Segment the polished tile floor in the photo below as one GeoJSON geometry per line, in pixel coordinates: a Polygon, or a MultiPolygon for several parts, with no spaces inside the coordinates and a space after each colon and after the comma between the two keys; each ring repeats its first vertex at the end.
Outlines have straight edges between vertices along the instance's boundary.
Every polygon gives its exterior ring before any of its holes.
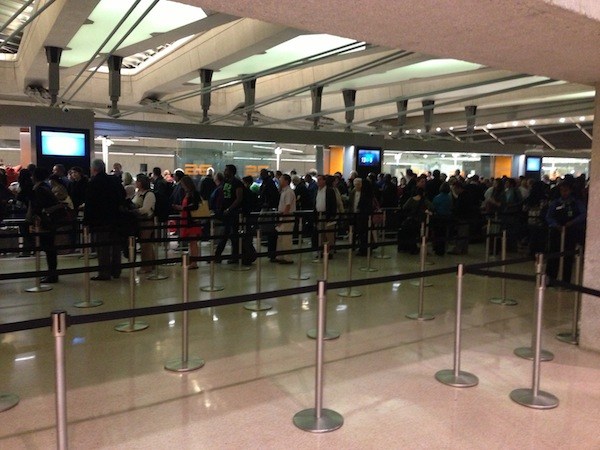
{"type": "MultiPolygon", "coordinates": [[[[513,389],[531,387],[532,362],[514,356],[513,349],[531,344],[533,284],[510,280],[507,294],[519,302],[517,306],[497,306],[487,300],[500,292],[500,280],[469,275],[464,280],[462,369],[479,376],[479,385],[471,388],[451,388],[433,378],[437,370],[453,368],[455,274],[432,277],[433,286],[425,288],[425,312],[435,315],[434,321],[411,321],[404,316],[417,310],[419,288],[407,281],[359,287],[361,297],[343,298],[334,291],[328,292],[327,328],[341,332],[340,338],[325,342],[323,406],[344,416],[344,426],[330,433],[309,433],[296,428],[291,420],[298,411],[315,406],[315,341],[306,337],[307,330],[315,327],[316,297],[313,293],[271,299],[272,310],[251,312],[240,304],[195,310],[189,314],[189,355],[206,360],[204,368],[183,374],[164,371],[164,362],[181,356],[181,313],[143,317],[149,328],[132,334],[114,331],[116,321],[72,326],[67,331],[68,442],[75,449],[433,449],[600,449],[600,355],[557,341],[553,335],[570,327],[574,293],[548,289],[544,311],[543,347],[555,353],[555,360],[541,364],[541,388],[557,396],[561,403],[553,410],[537,410],[517,405],[508,396],[513,389]]],[[[0,391],[20,395],[19,405],[0,414],[0,449],[47,449],[56,446],[54,391],[54,342],[49,328],[0,335],[0,391]]],[[[83,310],[72,306],[84,296],[82,275],[63,276],[49,293],[23,293],[34,281],[0,282],[2,323],[45,317],[58,308],[75,315],[129,308],[130,296],[128,276],[118,280],[92,283],[92,298],[104,301],[103,306],[83,310]]],[[[190,272],[190,301],[256,292],[256,268],[241,273],[224,264],[216,270],[216,284],[226,286],[222,292],[208,293],[198,289],[209,284],[209,266],[190,272]]],[[[160,282],[137,278],[136,295],[138,307],[181,302],[182,283],[180,266],[169,266],[161,269],[169,278],[160,282]]],[[[287,276],[296,274],[297,267],[263,263],[262,286],[263,291],[315,284],[323,268],[305,255],[303,272],[311,279],[296,282],[287,276]]],[[[418,257],[387,250],[392,259],[372,259],[373,273],[359,270],[366,258],[355,258],[353,278],[374,277],[418,270],[418,257]]],[[[469,256],[429,257],[432,269],[483,260],[483,246],[473,245],[469,256]]],[[[0,257],[1,273],[32,270],[34,258],[0,257]]],[[[339,252],[330,263],[329,280],[344,280],[348,269],[345,252],[339,252]]],[[[83,263],[77,256],[60,256],[59,268],[75,267],[83,263]]],[[[533,273],[532,262],[509,267],[510,272],[533,273]]]]}

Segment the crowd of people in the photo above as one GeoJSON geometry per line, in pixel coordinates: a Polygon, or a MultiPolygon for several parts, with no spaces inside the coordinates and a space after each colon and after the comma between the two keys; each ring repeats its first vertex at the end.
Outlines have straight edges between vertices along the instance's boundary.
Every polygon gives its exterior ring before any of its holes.
{"type": "MultiPolygon", "coordinates": [[[[180,168],[172,172],[155,167],[150,174],[125,172],[117,162],[109,173],[102,160],[93,160],[88,178],[81,167],[66,168],[58,163],[50,170],[32,165],[10,174],[0,170],[0,219],[20,211],[27,221],[19,226],[24,242],[22,256],[29,256],[34,244],[31,232],[38,231],[50,274],[41,281],[48,283],[57,282],[57,244],[78,243],[78,234],[73,225],[78,214],[89,228],[98,253],[99,272],[92,280],[107,281],[121,275],[121,254],[127,255],[127,237],[134,235],[140,239],[141,260],[149,262],[138,270],[142,274],[153,270],[154,245],[147,240],[153,237],[155,220],[164,224],[178,214],[176,233],[186,241],[191,257],[199,256],[199,241],[211,233],[207,214],[198,214],[199,210],[210,211],[218,230],[215,251],[216,262],[221,262],[226,244],[230,242],[231,254],[226,257],[228,263],[251,265],[255,258],[252,240],[257,228],[263,230],[270,262],[291,265],[295,261],[284,251],[291,250],[294,240],[310,236],[315,253],[327,242],[333,258],[336,240],[352,227],[356,255],[363,256],[378,243],[373,227],[396,235],[398,252],[417,253],[419,237],[425,230],[436,254],[467,254],[470,242],[486,235],[488,218],[493,230],[506,230],[508,251],[525,250],[531,255],[539,252],[560,250],[562,240],[567,251],[584,244],[587,195],[587,177],[566,176],[551,182],[547,177],[537,180],[522,177],[482,178],[477,175],[466,177],[458,171],[449,176],[436,170],[418,175],[409,169],[399,178],[386,174],[370,174],[362,178],[352,171],[346,181],[339,171],[332,175],[317,174],[315,170],[303,175],[263,169],[257,178],[251,176],[239,177],[236,165],[227,164],[222,173],[209,169],[205,175],[187,176],[180,168]]],[[[570,280],[572,256],[567,256],[562,280],[570,280]]],[[[548,263],[549,277],[559,277],[557,264],[553,260],[548,263]]],[[[199,267],[193,260],[190,269],[199,267]]]]}

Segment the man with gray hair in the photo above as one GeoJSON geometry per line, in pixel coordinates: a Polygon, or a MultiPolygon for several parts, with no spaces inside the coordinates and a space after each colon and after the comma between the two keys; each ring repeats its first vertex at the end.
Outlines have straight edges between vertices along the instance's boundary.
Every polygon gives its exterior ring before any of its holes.
{"type": "Polygon", "coordinates": [[[107,174],[105,163],[99,159],[94,159],[91,164],[91,178],[86,189],[83,223],[89,227],[93,237],[93,241],[97,247],[99,268],[98,276],[92,277],[91,280],[105,281],[119,277],[121,273],[121,255],[119,242],[118,225],[120,218],[119,208],[125,197],[125,190],[118,177],[107,174]]]}

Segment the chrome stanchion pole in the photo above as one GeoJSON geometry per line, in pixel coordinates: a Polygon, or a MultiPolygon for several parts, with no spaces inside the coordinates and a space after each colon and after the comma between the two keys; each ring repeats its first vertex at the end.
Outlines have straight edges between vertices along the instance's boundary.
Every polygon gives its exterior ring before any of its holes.
{"type": "Polygon", "coordinates": [[[386,246],[384,245],[385,239],[385,234],[387,219],[386,221],[387,213],[386,215],[386,210],[382,210],[382,219],[383,221],[381,227],[379,228],[380,232],[380,255],[373,255],[374,258],[379,259],[388,259],[392,258],[390,256],[385,254],[385,248],[386,246]]]}
{"type": "MultiPolygon", "coordinates": [[[[518,304],[517,300],[507,298],[506,289],[506,280],[503,276],[501,279],[501,297],[494,297],[490,299],[491,303],[497,304],[505,306],[513,306],[518,304]]],[[[503,262],[507,259],[507,234],[506,230],[503,230],[502,235],[502,241],[501,256],[503,262]]],[[[506,266],[502,264],[501,268],[501,272],[504,273],[506,272],[506,266]]]]}
{"type": "MultiPolygon", "coordinates": [[[[347,281],[351,281],[352,279],[353,252],[353,227],[351,224],[349,227],[349,242],[350,248],[348,254],[348,262],[347,277],[347,281]]],[[[346,289],[338,292],[337,295],[341,297],[358,297],[362,295],[360,291],[352,289],[352,286],[346,289]]]]}
{"type": "Polygon", "coordinates": [[[440,370],[435,374],[435,378],[442,383],[454,387],[472,387],[478,384],[478,377],[468,372],[460,371],[461,344],[461,322],[462,308],[463,286],[463,274],[464,268],[463,264],[459,264],[457,273],[456,304],[455,333],[454,360],[454,369],[440,370]]]}
{"type": "MultiPolygon", "coordinates": [[[[574,345],[578,345],[578,340],[579,334],[578,325],[580,313],[581,299],[581,292],[577,291],[575,296],[573,308],[572,325],[571,331],[559,333],[555,336],[559,340],[574,345]]],[[[575,282],[577,285],[581,285],[582,268],[583,258],[583,250],[581,246],[578,246],[576,251],[575,260],[575,282]]]]}
{"type": "Polygon", "coordinates": [[[314,263],[322,263],[322,255],[321,251],[322,248],[321,243],[324,239],[323,235],[326,229],[326,225],[324,221],[324,215],[321,211],[317,215],[316,220],[314,224],[314,228],[313,232],[316,232],[317,250],[317,256],[311,261],[314,263]]]}
{"type": "MultiPolygon", "coordinates": [[[[421,232],[420,236],[421,240],[421,246],[419,254],[420,255],[419,264],[420,270],[422,273],[425,269],[427,250],[427,237],[425,233],[425,226],[423,222],[421,225],[421,232]]],[[[421,290],[422,287],[429,287],[433,286],[433,283],[421,277],[419,280],[413,280],[409,283],[414,286],[418,286],[421,290]]]]}
{"type": "MultiPolygon", "coordinates": [[[[40,242],[40,223],[37,219],[34,226],[34,230],[36,234],[35,239],[35,271],[38,275],[41,270],[40,242]]],[[[40,292],[44,292],[52,290],[51,286],[45,284],[41,284],[41,279],[39,275],[35,278],[35,287],[25,289],[25,292],[36,293],[40,292]]]]}
{"type": "Polygon", "coordinates": [[[310,278],[310,276],[302,273],[303,249],[303,244],[302,231],[303,227],[302,222],[303,222],[301,214],[298,225],[298,240],[297,247],[299,251],[298,255],[297,268],[297,274],[288,276],[289,279],[296,280],[306,280],[310,278]]]}
{"type": "MultiPolygon", "coordinates": [[[[423,232],[424,234],[427,239],[426,244],[426,250],[425,255],[426,257],[428,253],[427,248],[428,250],[428,239],[430,227],[430,214],[426,212],[425,225],[423,232]]],[[[429,265],[430,266],[435,264],[435,262],[426,260],[425,258],[425,265],[429,265]]]]}
{"type": "MultiPolygon", "coordinates": [[[[129,321],[121,323],[115,326],[115,330],[121,332],[134,332],[143,330],[149,327],[147,323],[139,321],[136,321],[135,317],[131,317],[129,321]]],[[[135,295],[136,288],[135,267],[131,267],[130,270],[129,282],[130,286],[130,309],[135,309],[135,295]]],[[[129,237],[129,262],[133,263],[135,259],[135,237],[129,237]]]]}
{"type": "MultiPolygon", "coordinates": [[[[413,320],[425,321],[434,319],[435,316],[428,314],[424,314],[424,296],[425,278],[421,277],[419,281],[419,295],[418,312],[416,313],[407,314],[406,317],[413,320]]],[[[421,262],[420,271],[424,273],[424,267],[425,255],[427,251],[427,240],[425,235],[423,235],[421,241],[421,262]]]]}
{"type": "Polygon", "coordinates": [[[542,326],[543,306],[546,280],[546,276],[542,274],[536,288],[536,313],[535,317],[536,321],[534,345],[534,349],[532,385],[531,389],[524,388],[513,390],[510,394],[510,398],[518,404],[536,409],[549,409],[557,407],[559,403],[558,398],[552,394],[539,389],[540,381],[541,344],[542,338],[541,330],[542,326]]]}
{"type": "Polygon", "coordinates": [[[244,224],[244,217],[242,213],[239,214],[238,239],[238,246],[239,252],[238,263],[232,266],[231,271],[249,271],[252,267],[242,265],[243,242],[244,224]]]}
{"type": "Polygon", "coordinates": [[[557,277],[557,281],[563,281],[564,263],[564,256],[563,254],[565,250],[566,227],[562,225],[561,229],[560,244],[560,252],[558,272],[557,277]]]}
{"type": "MultiPolygon", "coordinates": [[[[155,264],[153,273],[145,279],[152,280],[163,280],[169,277],[160,273],[160,264],[155,264]]],[[[156,239],[157,235],[158,226],[159,222],[157,217],[154,217],[154,226],[153,235],[156,239]]],[[[159,242],[157,241],[153,243],[155,259],[158,259],[159,242]]]]}
{"type": "MultiPolygon", "coordinates": [[[[188,327],[188,310],[184,310],[182,313],[182,349],[181,358],[169,361],[165,364],[164,368],[167,370],[177,372],[186,372],[196,370],[204,366],[205,362],[203,359],[195,357],[189,358],[188,355],[189,338],[188,327]]],[[[182,279],[182,301],[184,304],[189,302],[189,255],[185,253],[182,257],[183,274],[182,279]]]]}
{"type": "MultiPolygon", "coordinates": [[[[530,347],[519,347],[514,350],[514,354],[524,359],[533,360],[535,356],[535,339],[536,331],[534,327],[532,335],[532,342],[530,347]]],[[[544,255],[539,252],[536,256],[536,287],[542,282],[542,277],[545,272],[545,266],[544,255]]],[[[554,359],[554,354],[549,351],[541,349],[540,352],[540,361],[550,361],[554,359]]],[[[533,309],[533,318],[537,317],[537,308],[538,304],[535,298],[534,300],[533,309]]],[[[544,284],[545,282],[545,276],[544,278],[544,284]]]]}
{"type": "Polygon", "coordinates": [[[368,227],[367,225],[368,230],[367,243],[368,243],[367,250],[367,267],[361,267],[359,270],[369,272],[374,272],[378,271],[378,269],[371,267],[372,253],[372,218],[370,215],[368,218],[368,227]]]}
{"type": "MultiPolygon", "coordinates": [[[[74,306],[80,308],[87,308],[100,306],[104,303],[99,300],[91,300],[91,296],[90,275],[89,271],[83,272],[84,280],[84,293],[85,297],[84,301],[74,303],[73,307],[74,306]]],[[[89,230],[86,225],[83,229],[84,255],[84,267],[89,270],[89,258],[90,246],[89,248],[90,240],[89,230]]]]}
{"type": "MultiPolygon", "coordinates": [[[[497,240],[498,242],[497,236],[494,235],[493,238],[492,245],[492,249],[494,257],[495,259],[497,255],[497,240]]],[[[498,213],[496,213],[494,217],[494,221],[497,226],[498,224],[498,213]]]]}
{"type": "Polygon", "coordinates": [[[490,259],[489,257],[490,249],[490,243],[491,223],[491,218],[487,218],[486,232],[485,253],[485,262],[488,263],[490,259]]]}
{"type": "Polygon", "coordinates": [[[64,340],[65,341],[67,327],[66,312],[61,310],[52,312],[52,332],[54,337],[55,347],[55,381],[56,397],[55,402],[57,435],[57,448],[61,450],[68,448],[67,424],[67,399],[64,340]]]}
{"type": "MultiPolygon", "coordinates": [[[[329,249],[329,245],[324,243],[323,250],[323,258],[324,262],[323,271],[323,280],[327,281],[328,273],[329,249]]],[[[338,330],[332,329],[326,329],[324,335],[323,339],[327,340],[331,340],[339,338],[341,334],[338,330]]],[[[309,329],[307,332],[307,336],[312,339],[317,339],[318,329],[309,329]]],[[[324,311],[323,316],[326,324],[326,311],[324,311]]]]}
{"type": "MultiPolygon", "coordinates": [[[[260,299],[255,301],[251,301],[244,304],[244,308],[251,311],[264,311],[272,309],[273,306],[267,302],[262,302],[260,299]]],[[[261,259],[259,256],[256,261],[256,290],[258,294],[262,291],[261,280],[261,274],[262,270],[261,259]]],[[[260,248],[261,236],[261,230],[258,228],[257,233],[258,248],[260,248]]]]}
{"type": "MultiPolygon", "coordinates": [[[[169,233],[168,228],[169,224],[168,220],[164,222],[164,226],[161,230],[161,235],[164,239],[163,248],[165,259],[167,259],[169,255],[170,242],[169,239],[169,233]]],[[[173,266],[177,263],[171,262],[169,263],[165,263],[165,265],[169,266],[173,266]]]]}
{"type": "Polygon", "coordinates": [[[320,280],[318,283],[318,305],[317,326],[316,349],[316,366],[315,389],[315,407],[303,410],[295,414],[293,418],[294,425],[299,428],[306,431],[321,433],[335,430],[339,428],[343,425],[343,417],[335,411],[323,408],[323,379],[324,357],[324,347],[326,320],[325,316],[326,308],[326,281],[320,280]]]}
{"type": "Polygon", "coordinates": [[[210,262],[210,285],[201,288],[200,290],[206,292],[214,292],[224,290],[224,286],[215,286],[214,282],[215,274],[215,259],[214,236],[214,220],[211,221],[210,230],[211,241],[210,246],[210,251],[212,258],[210,262]]]}

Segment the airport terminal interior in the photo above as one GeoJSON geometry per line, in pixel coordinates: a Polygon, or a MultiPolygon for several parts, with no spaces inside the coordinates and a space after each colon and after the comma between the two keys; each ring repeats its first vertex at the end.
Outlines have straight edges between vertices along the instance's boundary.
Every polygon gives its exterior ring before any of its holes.
{"type": "MultiPolygon", "coordinates": [[[[336,254],[326,262],[306,237],[294,245],[293,264],[273,264],[265,254],[248,266],[200,261],[198,270],[184,270],[185,242],[174,239],[157,244],[157,257],[171,260],[148,275],[126,267],[114,280],[91,280],[79,270],[87,263],[81,248],[58,254],[60,281],[40,290],[34,273],[47,270],[45,255],[24,255],[17,248],[0,252],[0,449],[74,449],[359,449],[392,448],[453,449],[600,449],[597,416],[600,405],[600,304],[592,289],[600,289],[598,215],[600,178],[596,90],[600,77],[600,6],[596,0],[454,1],[451,7],[432,0],[350,2],[209,0],[0,0],[0,165],[9,172],[31,163],[81,165],[87,173],[91,160],[101,158],[110,170],[115,162],[134,175],[159,167],[197,177],[234,163],[240,177],[270,170],[348,174],[357,167],[357,149],[378,149],[382,171],[402,179],[408,168],[419,174],[434,171],[489,177],[545,176],[552,181],[568,175],[587,178],[590,188],[584,256],[574,270],[589,289],[586,296],[573,289],[536,285],[536,264],[519,246],[505,256],[516,261],[487,275],[467,270],[485,262],[498,263],[500,254],[491,255],[482,228],[466,254],[435,255],[430,242],[419,255],[397,251],[394,230],[389,230],[365,257],[348,251],[349,235],[340,231],[336,254]],[[45,131],[82,140],[70,156],[44,146],[45,131]],[[477,377],[471,386],[450,386],[437,380],[440,370],[477,377]],[[53,311],[65,311],[70,324],[61,339],[54,336],[49,321],[53,311]],[[515,389],[531,389],[549,402],[525,406],[512,399],[515,389]],[[302,430],[297,413],[322,411],[302,430]],[[114,316],[134,308],[147,308],[135,319],[114,316]],[[333,285],[320,299],[316,292],[319,279],[333,285]],[[324,323],[326,340],[313,339],[320,322],[324,323]],[[178,306],[186,300],[197,306],[184,315],[178,306]],[[319,315],[319,299],[326,300],[326,318],[319,315]],[[185,360],[192,371],[171,370],[185,360]],[[64,355],[64,379],[55,359],[64,355]],[[467,266],[464,278],[456,276],[459,264],[467,266]],[[273,291],[259,302],[251,295],[273,291]],[[334,285],[363,279],[354,287],[334,285]],[[542,292],[543,315],[536,314],[542,292]]],[[[203,258],[215,252],[210,239],[199,244],[203,258]]],[[[1,223],[3,234],[14,232],[15,221],[1,223]]],[[[92,248],[91,267],[99,263],[92,248]]],[[[268,248],[254,240],[259,253],[268,248]]],[[[0,248],[13,247],[2,237],[0,248]]]]}

